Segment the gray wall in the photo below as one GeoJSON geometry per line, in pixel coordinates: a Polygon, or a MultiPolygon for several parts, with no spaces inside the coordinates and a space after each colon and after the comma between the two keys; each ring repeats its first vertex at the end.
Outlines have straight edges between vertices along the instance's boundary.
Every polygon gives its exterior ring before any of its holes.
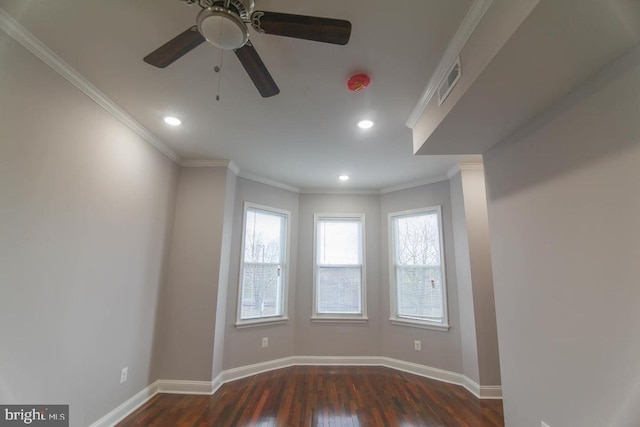
{"type": "Polygon", "coordinates": [[[224,370],[294,355],[294,326],[296,317],[295,304],[298,251],[298,194],[293,192],[277,188],[242,178],[238,178],[235,205],[233,231],[233,237],[230,248],[231,258],[229,280],[229,290],[226,301],[227,305],[224,365],[224,370]],[[239,329],[235,327],[237,312],[237,299],[238,297],[244,203],[249,202],[291,211],[290,238],[290,246],[288,311],[289,321],[285,324],[266,326],[257,326],[239,329]],[[269,339],[268,347],[262,348],[261,343],[264,336],[269,339]]]}
{"type": "Polygon", "coordinates": [[[11,39],[0,33],[0,308],[0,403],[59,403],[71,405],[71,426],[88,426],[153,382],[151,364],[157,303],[174,202],[178,167],[11,39]],[[127,383],[119,384],[121,368],[130,368],[127,383]]]}
{"type": "Polygon", "coordinates": [[[369,356],[381,354],[380,339],[380,330],[383,320],[379,314],[382,295],[388,290],[384,286],[378,261],[380,257],[380,197],[376,195],[302,194],[300,198],[298,276],[295,303],[296,318],[295,323],[295,355],[332,356],[369,356]],[[370,320],[365,324],[341,323],[312,323],[310,319],[312,315],[313,277],[314,213],[365,213],[365,245],[367,302],[370,320]]]}
{"type": "Polygon", "coordinates": [[[381,280],[380,295],[381,303],[379,315],[382,325],[382,355],[445,370],[462,373],[462,365],[457,284],[455,267],[451,210],[451,200],[448,180],[437,183],[382,195],[380,201],[381,223],[377,231],[380,235],[380,272],[381,280]],[[389,324],[390,315],[388,217],[388,213],[434,206],[442,206],[443,236],[447,287],[448,293],[448,305],[450,329],[446,331],[434,330],[389,324]],[[421,340],[422,351],[414,350],[414,340],[421,340]]]}
{"type": "Polygon", "coordinates": [[[640,320],[640,262],[640,190],[640,48],[636,49],[563,99],[485,157],[491,239],[506,423],[513,427],[539,426],[541,418],[553,427],[573,426],[590,427],[630,427],[640,425],[640,342],[638,335],[640,320]]]}
{"type": "Polygon", "coordinates": [[[166,282],[162,294],[157,336],[158,344],[156,354],[156,378],[176,380],[195,380],[212,381],[214,339],[224,221],[227,180],[227,167],[186,168],[182,167],[179,176],[175,214],[166,282]]]}

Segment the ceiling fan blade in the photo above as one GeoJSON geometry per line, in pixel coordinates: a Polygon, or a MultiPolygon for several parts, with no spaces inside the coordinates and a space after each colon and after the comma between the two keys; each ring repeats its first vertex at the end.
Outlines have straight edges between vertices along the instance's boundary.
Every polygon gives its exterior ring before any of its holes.
{"type": "Polygon", "coordinates": [[[309,40],[340,45],[346,45],[350,39],[351,29],[351,22],[344,20],[298,15],[270,12],[257,11],[252,14],[252,25],[256,31],[277,35],[309,40]]]}
{"type": "Polygon", "coordinates": [[[279,89],[251,42],[247,42],[243,47],[234,50],[234,51],[256,87],[262,96],[263,97],[270,97],[281,93],[279,89]]]}
{"type": "Polygon", "coordinates": [[[193,26],[168,42],[142,59],[149,64],[159,68],[165,68],[172,63],[204,42],[205,40],[198,30],[196,26],[193,26]]]}

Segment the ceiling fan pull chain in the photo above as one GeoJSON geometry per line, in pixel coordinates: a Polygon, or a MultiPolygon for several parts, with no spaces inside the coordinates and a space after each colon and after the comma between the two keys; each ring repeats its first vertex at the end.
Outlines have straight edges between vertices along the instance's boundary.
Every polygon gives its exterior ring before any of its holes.
{"type": "MultiPolygon", "coordinates": [[[[225,49],[219,49],[219,53],[218,66],[213,68],[218,74],[217,90],[216,97],[216,101],[220,100],[221,73],[223,60],[224,50],[225,49]]],[[[223,26],[220,26],[219,32],[219,36],[222,36],[223,26]]],[[[230,1],[230,0],[226,0],[226,6],[228,9],[230,1]]]]}
{"type": "Polygon", "coordinates": [[[216,101],[219,101],[220,99],[221,76],[221,75],[224,51],[223,49],[219,49],[219,62],[218,60],[219,65],[215,66],[214,69],[215,72],[218,73],[217,90],[216,97],[216,101]]]}

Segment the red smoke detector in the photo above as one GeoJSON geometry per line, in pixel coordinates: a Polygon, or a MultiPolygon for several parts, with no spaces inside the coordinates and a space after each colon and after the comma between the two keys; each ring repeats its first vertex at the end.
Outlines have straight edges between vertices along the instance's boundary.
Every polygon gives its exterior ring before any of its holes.
{"type": "Polygon", "coordinates": [[[357,92],[363,90],[369,85],[371,80],[369,76],[365,74],[357,74],[350,77],[347,83],[348,89],[353,92],[357,92]]]}

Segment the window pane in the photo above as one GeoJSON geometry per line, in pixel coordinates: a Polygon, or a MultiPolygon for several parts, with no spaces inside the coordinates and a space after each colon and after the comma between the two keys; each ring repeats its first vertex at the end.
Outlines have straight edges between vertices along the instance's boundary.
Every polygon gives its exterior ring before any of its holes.
{"type": "Polygon", "coordinates": [[[361,313],[361,269],[358,267],[319,267],[317,277],[317,309],[318,313],[340,313],[357,314],[361,313]]]}
{"type": "Polygon", "coordinates": [[[439,267],[407,267],[397,266],[396,270],[398,310],[398,315],[409,317],[423,318],[436,321],[442,321],[443,317],[441,271],[439,267]]]}
{"type": "Polygon", "coordinates": [[[393,246],[393,255],[395,274],[395,308],[396,316],[429,322],[443,324],[447,323],[446,314],[446,291],[444,281],[439,210],[435,209],[426,209],[422,211],[396,215],[392,216],[393,246]]]}
{"type": "Polygon", "coordinates": [[[263,211],[249,210],[247,212],[245,236],[244,262],[265,263],[281,263],[283,256],[283,231],[285,228],[285,217],[281,215],[268,213],[263,211]]]}
{"type": "Polygon", "coordinates": [[[252,264],[246,263],[243,271],[242,294],[241,319],[245,319],[269,316],[281,315],[281,271],[279,265],[257,264],[252,264]]]}
{"type": "Polygon", "coordinates": [[[252,319],[264,317],[280,316],[284,315],[283,302],[284,275],[286,250],[287,214],[272,212],[266,210],[250,208],[246,210],[242,275],[241,282],[239,316],[241,320],[252,319]]]}
{"type": "Polygon", "coordinates": [[[356,265],[360,264],[360,221],[339,219],[340,220],[321,220],[318,224],[319,228],[318,233],[318,263],[326,265],[356,265]]]}
{"type": "Polygon", "coordinates": [[[398,217],[394,218],[395,238],[395,262],[399,265],[421,265],[440,266],[440,240],[437,213],[417,215],[398,217]]]}

